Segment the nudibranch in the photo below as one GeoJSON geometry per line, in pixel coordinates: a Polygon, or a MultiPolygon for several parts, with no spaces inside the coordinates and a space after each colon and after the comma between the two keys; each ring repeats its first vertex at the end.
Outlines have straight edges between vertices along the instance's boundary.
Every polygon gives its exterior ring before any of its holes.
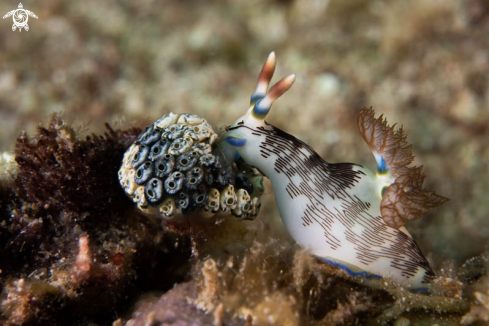
{"type": "Polygon", "coordinates": [[[125,153],[119,173],[119,181],[126,193],[137,205],[142,212],[169,220],[174,220],[185,216],[196,215],[207,217],[230,214],[243,219],[252,219],[258,215],[261,205],[259,198],[263,192],[262,176],[249,167],[244,166],[238,171],[235,165],[227,163],[220,158],[219,149],[215,146],[218,135],[205,119],[195,115],[170,113],[157,120],[144,131],[125,153]]]}
{"type": "Polygon", "coordinates": [[[415,241],[403,225],[404,221],[416,218],[427,209],[443,202],[444,198],[421,189],[423,178],[419,168],[402,168],[413,159],[402,131],[396,131],[380,118],[375,120],[372,109],[363,109],[359,115],[360,131],[371,148],[378,163],[377,175],[359,164],[347,163],[328,163],[309,146],[293,136],[267,123],[265,119],[271,108],[273,102],[291,87],[296,75],[285,77],[267,90],[275,69],[275,55],[272,51],[260,73],[256,90],[251,97],[251,104],[246,113],[232,124],[221,138],[221,146],[229,159],[238,157],[248,164],[255,167],[270,179],[280,214],[287,229],[295,240],[321,260],[343,268],[351,275],[363,275],[369,277],[388,277],[422,291],[434,277],[434,273],[415,241]]]}

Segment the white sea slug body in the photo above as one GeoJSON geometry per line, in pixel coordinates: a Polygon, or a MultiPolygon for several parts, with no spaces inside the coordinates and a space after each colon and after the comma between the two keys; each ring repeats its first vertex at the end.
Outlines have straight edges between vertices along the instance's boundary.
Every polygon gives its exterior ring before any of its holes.
{"type": "Polygon", "coordinates": [[[412,237],[404,227],[391,227],[385,222],[381,212],[382,195],[386,187],[394,183],[395,177],[386,172],[389,168],[384,160],[383,151],[378,151],[384,177],[379,177],[361,165],[349,163],[332,164],[325,161],[308,145],[291,135],[269,124],[264,121],[274,101],[290,88],[294,81],[296,75],[291,75],[279,81],[267,92],[268,85],[272,77],[275,66],[275,56],[272,51],[260,74],[257,88],[251,99],[251,104],[246,114],[235,121],[221,138],[222,146],[230,157],[238,155],[248,164],[257,168],[269,178],[272,184],[280,214],[286,227],[295,240],[301,245],[310,249],[313,254],[322,260],[337,265],[353,275],[390,277],[399,282],[408,284],[414,289],[424,289],[434,276],[432,269],[412,237]]]}

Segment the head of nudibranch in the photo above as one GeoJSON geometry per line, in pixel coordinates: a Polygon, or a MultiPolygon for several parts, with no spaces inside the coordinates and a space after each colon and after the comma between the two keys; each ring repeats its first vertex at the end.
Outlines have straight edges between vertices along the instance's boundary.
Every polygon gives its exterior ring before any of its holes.
{"type": "Polygon", "coordinates": [[[275,71],[276,59],[275,53],[271,51],[259,75],[256,90],[251,96],[250,101],[250,106],[246,113],[235,121],[227,130],[221,145],[226,157],[232,161],[236,156],[241,157],[247,162],[253,162],[257,158],[249,156],[254,156],[256,152],[255,148],[259,145],[259,138],[253,136],[252,129],[259,128],[266,128],[265,118],[270,111],[273,102],[286,92],[293,84],[295,80],[295,74],[292,74],[282,79],[275,84],[268,90],[268,87],[275,71]],[[254,150],[247,150],[250,148],[254,150]]]}

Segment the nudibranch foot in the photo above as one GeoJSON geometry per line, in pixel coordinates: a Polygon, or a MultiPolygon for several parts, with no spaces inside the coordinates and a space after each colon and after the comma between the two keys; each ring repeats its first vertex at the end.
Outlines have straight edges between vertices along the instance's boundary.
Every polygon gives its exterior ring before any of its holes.
{"type": "Polygon", "coordinates": [[[253,192],[254,182],[257,189],[263,188],[262,179],[258,179],[255,171],[245,164],[238,171],[236,165],[224,159],[220,159],[220,150],[215,143],[218,136],[206,120],[195,115],[171,113],[162,117],[147,128],[129,148],[124,155],[122,165],[119,171],[119,180],[127,195],[131,197],[141,211],[147,214],[156,215],[168,220],[175,220],[184,216],[199,215],[207,218],[217,214],[230,214],[242,219],[253,219],[258,215],[261,191],[253,192]]]}
{"type": "Polygon", "coordinates": [[[368,279],[380,279],[383,277],[382,276],[375,274],[369,272],[361,269],[354,265],[352,265],[330,257],[317,257],[320,261],[325,262],[333,266],[337,267],[346,272],[349,276],[356,277],[364,277],[368,279]]]}
{"type": "MultiPolygon", "coordinates": [[[[316,257],[319,261],[327,263],[342,270],[347,274],[352,277],[362,277],[368,279],[374,279],[378,280],[385,279],[386,276],[382,276],[359,268],[359,267],[331,257],[316,257]]],[[[429,294],[431,291],[431,283],[427,282],[417,283],[411,283],[410,285],[407,277],[401,285],[407,286],[409,291],[414,293],[418,293],[429,294]]]]}

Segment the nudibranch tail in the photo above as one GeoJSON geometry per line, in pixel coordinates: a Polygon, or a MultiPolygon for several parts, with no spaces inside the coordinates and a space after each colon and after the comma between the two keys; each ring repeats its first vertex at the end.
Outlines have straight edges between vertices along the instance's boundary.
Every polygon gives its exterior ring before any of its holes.
{"type": "Polygon", "coordinates": [[[376,119],[373,108],[363,108],[358,115],[358,127],[362,136],[369,146],[378,164],[376,180],[381,191],[381,213],[384,220],[389,226],[398,228],[405,225],[410,221],[420,218],[423,213],[446,202],[447,198],[437,195],[433,192],[422,189],[425,176],[422,172],[422,167],[408,167],[415,160],[412,151],[412,145],[408,144],[407,138],[401,126],[397,131],[394,125],[390,127],[382,115],[376,119]]]}
{"type": "Polygon", "coordinates": [[[275,69],[276,63],[276,59],[275,52],[272,51],[269,55],[264,65],[263,66],[258,78],[257,87],[254,93],[252,94],[250,102],[252,104],[256,103],[260,99],[262,99],[266,95],[269,84],[273,76],[275,69]]]}

